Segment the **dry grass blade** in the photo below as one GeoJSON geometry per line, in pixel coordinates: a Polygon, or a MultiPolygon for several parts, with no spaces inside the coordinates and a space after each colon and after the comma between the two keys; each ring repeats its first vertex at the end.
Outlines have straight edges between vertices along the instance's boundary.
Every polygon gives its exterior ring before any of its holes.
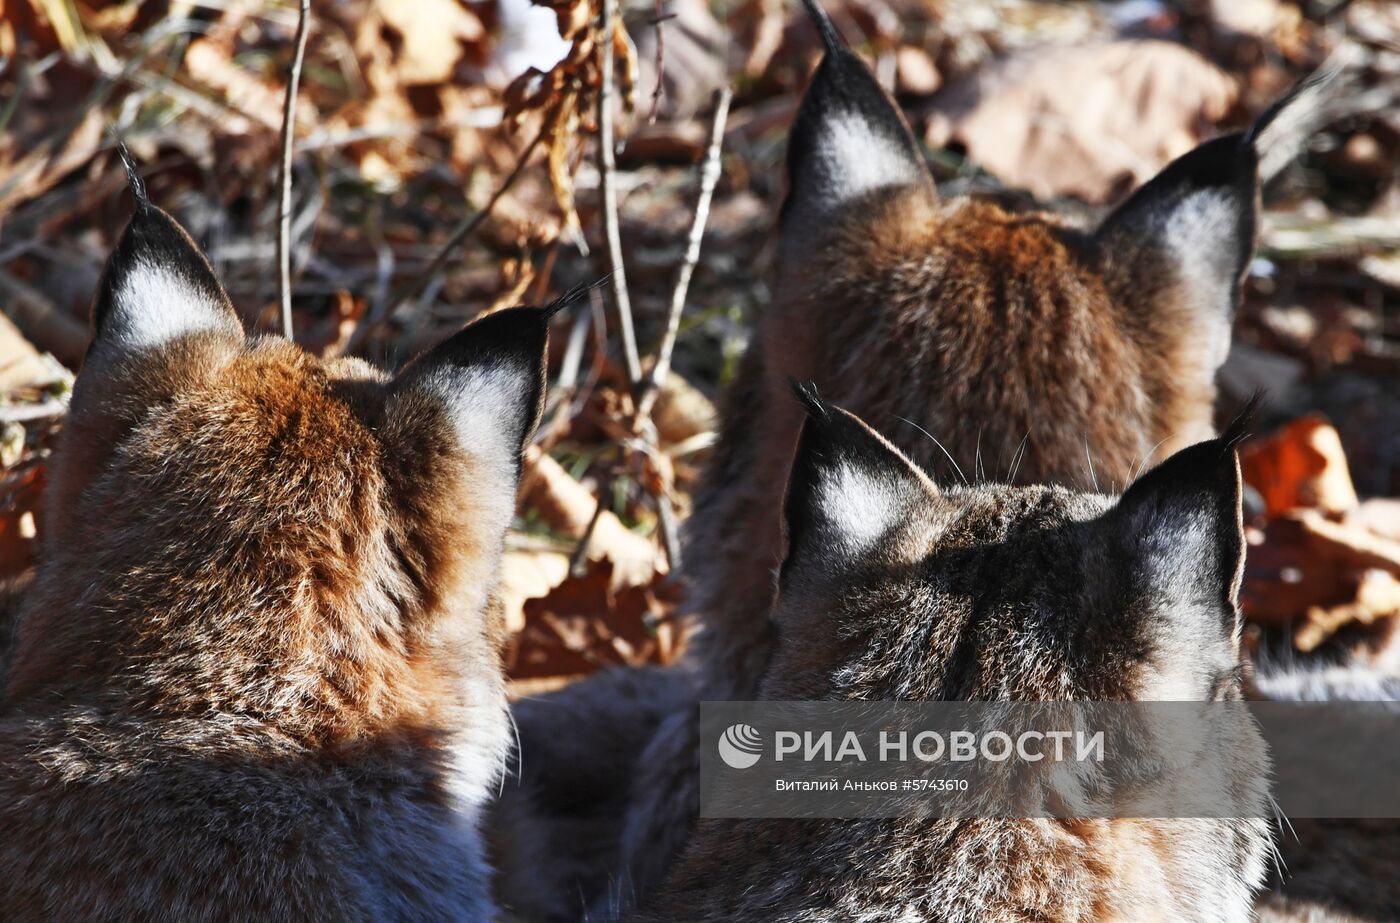
{"type": "Polygon", "coordinates": [[[281,330],[285,337],[292,340],[294,332],[291,305],[291,258],[290,249],[292,206],[292,163],[294,143],[296,105],[301,73],[304,61],[310,13],[310,0],[301,0],[295,42],[295,50],[287,85],[284,107],[279,168],[279,192],[277,253],[278,257],[281,330]]]}

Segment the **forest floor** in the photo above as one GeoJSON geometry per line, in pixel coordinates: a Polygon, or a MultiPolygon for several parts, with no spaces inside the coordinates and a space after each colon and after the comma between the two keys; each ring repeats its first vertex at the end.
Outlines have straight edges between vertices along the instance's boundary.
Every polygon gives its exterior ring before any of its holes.
{"type": "MultiPolygon", "coordinates": [[[[785,133],[821,48],[799,6],[770,0],[673,0],[623,5],[625,28],[604,39],[597,0],[552,0],[545,9],[520,0],[349,0],[314,4],[295,117],[291,232],[293,337],[309,350],[397,364],[481,312],[608,279],[555,328],[547,420],[529,456],[501,594],[513,635],[506,659],[518,693],[549,687],[614,663],[669,662],[681,645],[667,523],[682,520],[715,426],[715,404],[769,295],[772,228],[782,198],[785,133]],[[614,180],[637,353],[644,374],[663,346],[713,129],[719,131],[722,168],[674,343],[674,360],[653,410],[639,414],[640,382],[629,361],[599,192],[605,172],[614,180]],[[601,108],[616,117],[616,172],[599,165],[597,137],[601,108]],[[601,46],[614,48],[618,90],[600,104],[601,46]],[[721,87],[734,93],[722,125],[712,119],[721,87]]],[[[1327,62],[1341,68],[1340,88],[1305,156],[1265,191],[1266,218],[1221,383],[1223,415],[1264,389],[1260,435],[1243,450],[1251,494],[1245,613],[1266,642],[1400,667],[1400,500],[1400,429],[1400,6],[1382,1],[1077,4],[999,0],[830,0],[833,20],[896,95],[927,152],[942,194],[983,193],[1050,204],[1087,222],[1205,137],[1244,125],[1295,81],[1327,62]]],[[[0,578],[21,576],[35,561],[46,466],[85,347],[90,297],[131,206],[115,143],[130,147],[154,200],[175,215],[205,248],[250,331],[279,332],[276,254],[280,136],[298,16],[296,4],[215,0],[0,0],[0,570],[0,578]]]]}

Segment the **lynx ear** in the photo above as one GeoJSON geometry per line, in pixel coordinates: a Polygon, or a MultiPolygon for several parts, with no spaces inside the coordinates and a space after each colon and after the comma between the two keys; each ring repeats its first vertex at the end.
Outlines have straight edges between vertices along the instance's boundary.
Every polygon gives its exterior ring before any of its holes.
{"type": "Polygon", "coordinates": [[[426,398],[444,410],[460,446],[489,463],[516,473],[523,448],[540,422],[545,391],[546,355],[549,319],[566,303],[562,300],[546,308],[520,307],[498,311],[474,322],[412,362],[401,372],[395,387],[402,399],[426,398]]]}
{"type": "Polygon", "coordinates": [[[1127,566],[1124,571],[1137,584],[1133,590],[1138,597],[1162,601],[1174,608],[1224,614],[1224,624],[1216,624],[1233,635],[1238,629],[1237,599],[1246,555],[1241,512],[1242,484],[1234,446],[1242,438],[1247,412],[1222,437],[1182,449],[1130,485],[1109,517],[1119,557],[1126,554],[1127,566]]]}
{"type": "Polygon", "coordinates": [[[807,413],[788,485],[785,509],[790,564],[816,562],[823,567],[833,567],[860,557],[874,549],[917,509],[920,502],[938,493],[932,481],[895,447],[852,414],[822,402],[813,387],[793,386],[807,413]]]}
{"type": "Polygon", "coordinates": [[[108,263],[99,287],[92,313],[94,333],[91,349],[118,356],[153,349],[188,333],[211,332],[242,340],[244,333],[232,305],[201,251],[180,225],[169,215],[150,203],[138,181],[132,184],[137,207],[108,263]]]}
{"type": "Polygon", "coordinates": [[[900,111],[863,62],[846,47],[816,0],[803,1],[822,36],[826,52],[805,94],[790,133],[787,160],[789,188],[780,218],[784,239],[807,233],[865,194],[887,186],[916,185],[932,193],[933,183],[919,148],[900,111]]]}
{"type": "Polygon", "coordinates": [[[1260,184],[1287,165],[1321,121],[1321,105],[1333,76],[1324,74],[1300,83],[1290,94],[1273,106],[1246,132],[1211,140],[1177,159],[1115,210],[1097,231],[1107,282],[1128,305],[1153,316],[1170,315],[1167,327],[1210,351],[1205,364],[1213,372],[1225,358],[1241,284],[1256,247],[1260,184]]]}

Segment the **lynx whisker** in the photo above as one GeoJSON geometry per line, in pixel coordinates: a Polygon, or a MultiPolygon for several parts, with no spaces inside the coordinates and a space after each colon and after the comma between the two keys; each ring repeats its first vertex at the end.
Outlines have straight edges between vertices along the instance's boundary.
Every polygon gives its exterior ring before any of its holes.
{"type": "Polygon", "coordinates": [[[971,485],[954,458],[940,441],[925,429],[907,418],[900,416],[896,418],[912,426],[929,438],[948,460],[965,487],[970,487],[971,485]]]}
{"type": "Polygon", "coordinates": [[[974,477],[978,483],[985,483],[986,481],[980,449],[983,427],[979,427],[975,448],[974,477]]]}
{"type": "Polygon", "coordinates": [[[1101,492],[1097,480],[1087,436],[1085,434],[1084,439],[1085,456],[1092,486],[1095,492],[1101,492]]]}
{"type": "Polygon", "coordinates": [[[1173,437],[1168,436],[1159,441],[1151,447],[1145,455],[1141,456],[1134,464],[1128,479],[1128,483],[1124,485],[1125,489],[1130,484],[1135,481],[1149,463],[1156,452],[1168,439],[1173,437]]]}
{"type": "Polygon", "coordinates": [[[1013,454],[1012,465],[1007,481],[1010,485],[1015,483],[1016,476],[1020,466],[1024,458],[1024,454],[1027,447],[1030,430],[1028,429],[1026,434],[1021,441],[1016,452],[1013,454]]]}

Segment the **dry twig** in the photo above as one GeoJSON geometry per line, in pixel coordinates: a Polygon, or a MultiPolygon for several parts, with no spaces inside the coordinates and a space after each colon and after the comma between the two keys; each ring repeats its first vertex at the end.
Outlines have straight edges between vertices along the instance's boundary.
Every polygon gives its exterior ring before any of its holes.
{"type": "Polygon", "coordinates": [[[4,311],[38,348],[51,354],[69,368],[76,369],[81,364],[88,340],[88,326],[65,313],[45,295],[8,272],[0,269],[0,304],[4,305],[4,311]]]}
{"type": "Polygon", "coordinates": [[[614,44],[612,39],[616,16],[616,0],[601,0],[600,37],[597,45],[601,78],[597,109],[601,207],[624,361],[630,384],[634,387],[641,381],[642,375],[621,248],[615,177],[616,168],[615,159],[612,104],[614,96],[614,44]]]}
{"type": "Polygon", "coordinates": [[[304,61],[310,12],[310,0],[301,0],[295,42],[295,50],[286,90],[279,170],[279,195],[277,244],[279,276],[281,331],[289,340],[293,338],[293,323],[291,309],[291,258],[290,249],[292,206],[292,162],[294,142],[295,116],[299,82],[304,61]]]}
{"type": "Polygon", "coordinates": [[[647,121],[649,125],[655,123],[658,117],[660,105],[664,94],[665,48],[663,24],[667,19],[674,18],[674,14],[663,14],[662,0],[655,0],[653,18],[651,23],[655,29],[656,47],[654,68],[655,72],[655,83],[652,94],[650,110],[647,121]]]}
{"type": "Polygon", "coordinates": [[[708,147],[700,178],[700,189],[683,259],[679,268],[668,311],[666,327],[657,356],[637,401],[636,419],[639,423],[648,417],[668,374],[690,281],[697,264],[712,198],[721,170],[721,152],[725,126],[732,93],[726,86],[715,93],[715,109],[711,125],[708,147]]]}

